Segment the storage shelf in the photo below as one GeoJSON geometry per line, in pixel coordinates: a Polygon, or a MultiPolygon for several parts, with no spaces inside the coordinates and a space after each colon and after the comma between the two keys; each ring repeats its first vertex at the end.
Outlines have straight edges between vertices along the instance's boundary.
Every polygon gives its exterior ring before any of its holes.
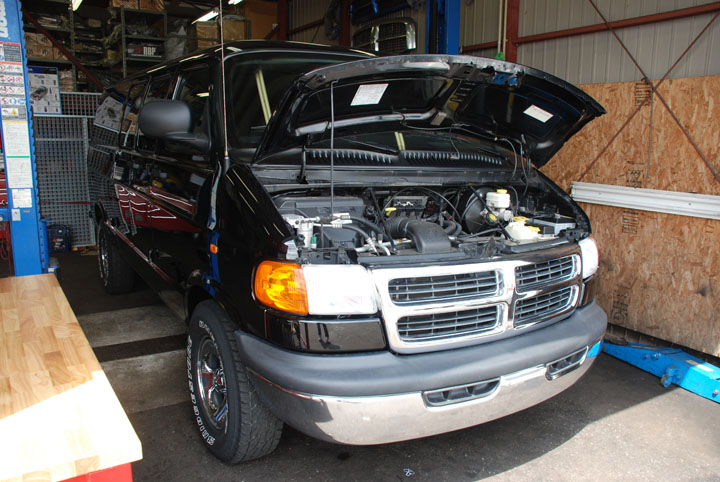
{"type": "Polygon", "coordinates": [[[31,57],[27,59],[28,64],[37,63],[49,63],[65,65],[72,65],[72,62],[68,60],[61,59],[57,59],[37,58],[31,57]]]}
{"type": "Polygon", "coordinates": [[[81,36],[76,35],[75,38],[76,41],[86,42],[89,41],[102,43],[104,42],[104,38],[97,38],[81,36]]]}
{"type": "Polygon", "coordinates": [[[126,38],[128,39],[147,40],[147,41],[164,42],[166,38],[160,37],[146,36],[138,35],[127,35],[126,38]]]}
{"type": "MultiPolygon", "coordinates": [[[[61,27],[45,26],[41,26],[46,30],[50,32],[54,32],[70,34],[72,31],[69,29],[61,27]]],[[[24,27],[25,30],[38,30],[36,26],[32,24],[25,24],[24,27]]]]}
{"type": "Polygon", "coordinates": [[[159,63],[164,61],[163,57],[147,57],[128,55],[127,57],[127,61],[133,61],[146,62],[159,63]]]}

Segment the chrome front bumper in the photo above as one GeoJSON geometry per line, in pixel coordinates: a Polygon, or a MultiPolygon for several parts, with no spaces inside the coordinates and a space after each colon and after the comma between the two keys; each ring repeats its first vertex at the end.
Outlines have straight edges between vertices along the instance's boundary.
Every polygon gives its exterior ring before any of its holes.
{"type": "Polygon", "coordinates": [[[528,408],[552,397],[571,386],[582,377],[592,364],[600,350],[601,341],[578,352],[569,354],[561,360],[517,371],[490,380],[476,382],[486,387],[486,392],[465,401],[449,402],[441,404],[432,403],[427,396],[445,390],[449,391],[456,387],[431,391],[369,396],[327,396],[303,393],[281,387],[252,371],[254,383],[264,403],[291,426],[313,437],[323,440],[352,445],[367,445],[396,442],[444,433],[484,423],[528,408]]]}

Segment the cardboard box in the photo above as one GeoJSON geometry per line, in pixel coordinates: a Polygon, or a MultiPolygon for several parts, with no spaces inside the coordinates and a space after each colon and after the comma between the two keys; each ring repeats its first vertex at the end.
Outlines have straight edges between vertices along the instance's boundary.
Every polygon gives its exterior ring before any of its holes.
{"type": "Polygon", "coordinates": [[[210,22],[198,22],[194,24],[191,24],[188,30],[187,47],[188,52],[199,50],[216,45],[220,42],[219,37],[219,27],[217,22],[212,21],[210,22]]]}
{"type": "Polygon", "coordinates": [[[60,90],[63,92],[70,92],[74,90],[74,82],[72,70],[67,69],[65,70],[59,70],[58,73],[60,90]]]}
{"type": "Polygon", "coordinates": [[[32,58],[53,59],[53,49],[47,47],[34,45],[26,46],[26,52],[28,58],[32,58]]]}
{"type": "Polygon", "coordinates": [[[67,58],[62,52],[59,48],[55,47],[52,48],[53,52],[53,58],[56,60],[68,60],[67,58]]]}
{"type": "Polygon", "coordinates": [[[138,9],[139,5],[138,0],[111,0],[111,6],[114,7],[123,7],[127,8],[138,9]]]}
{"type": "Polygon", "coordinates": [[[191,25],[188,32],[188,37],[200,39],[210,39],[219,41],[219,27],[217,22],[212,21],[208,22],[197,22],[191,25]]]}
{"type": "Polygon", "coordinates": [[[222,31],[225,42],[237,40],[242,40],[246,39],[246,23],[244,20],[224,19],[223,23],[223,27],[222,31]]]}
{"type": "Polygon", "coordinates": [[[143,10],[152,11],[163,11],[165,7],[165,3],[164,0],[139,0],[139,9],[143,10]]]}
{"type": "Polygon", "coordinates": [[[35,33],[25,32],[25,39],[26,45],[30,45],[36,47],[41,47],[52,48],[52,42],[44,35],[40,33],[35,33]]]}

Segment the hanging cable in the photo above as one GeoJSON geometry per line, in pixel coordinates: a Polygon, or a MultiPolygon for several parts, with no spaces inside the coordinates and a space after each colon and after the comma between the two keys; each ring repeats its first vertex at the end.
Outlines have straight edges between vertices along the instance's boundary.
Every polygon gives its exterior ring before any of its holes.
{"type": "Polygon", "coordinates": [[[334,213],[334,123],[335,119],[334,110],[334,84],[338,81],[332,81],[330,84],[330,108],[331,112],[330,129],[331,130],[330,137],[330,208],[330,215],[332,220],[334,213]]]}

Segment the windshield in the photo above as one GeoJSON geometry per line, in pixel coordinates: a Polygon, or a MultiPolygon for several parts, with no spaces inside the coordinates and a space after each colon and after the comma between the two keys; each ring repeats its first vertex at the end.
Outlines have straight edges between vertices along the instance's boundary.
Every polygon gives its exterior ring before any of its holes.
{"type": "Polygon", "coordinates": [[[255,149],[259,143],[266,125],[282,97],[297,77],[314,69],[357,59],[358,57],[345,54],[335,53],[271,51],[235,55],[227,59],[226,64],[228,119],[228,142],[233,149],[255,149]]]}

